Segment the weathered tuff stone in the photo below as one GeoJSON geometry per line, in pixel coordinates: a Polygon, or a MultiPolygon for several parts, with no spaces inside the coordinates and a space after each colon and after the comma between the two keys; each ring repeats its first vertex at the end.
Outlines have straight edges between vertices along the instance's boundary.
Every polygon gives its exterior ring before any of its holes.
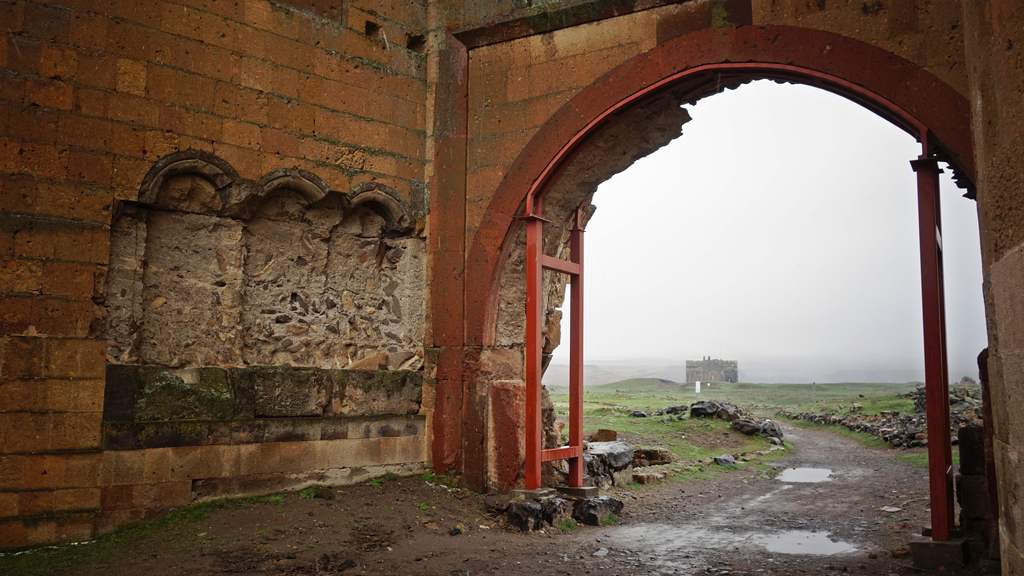
{"type": "Polygon", "coordinates": [[[560,522],[571,518],[572,509],[568,500],[556,497],[542,499],[540,503],[542,507],[543,520],[550,525],[554,526],[560,522]]]}
{"type": "Polygon", "coordinates": [[[613,497],[607,496],[600,496],[600,497],[577,500],[573,509],[573,519],[582,524],[594,526],[600,526],[603,519],[621,513],[623,506],[623,502],[613,497]]]}
{"type": "Polygon", "coordinates": [[[232,369],[231,374],[237,388],[250,388],[253,392],[253,414],[259,417],[322,416],[338,379],[328,371],[309,368],[255,366],[244,368],[232,369]]]}
{"type": "Polygon", "coordinates": [[[736,463],[735,459],[729,454],[714,457],[715,464],[724,466],[729,465],[735,465],[736,463]]]}
{"type": "Polygon", "coordinates": [[[708,418],[715,417],[721,408],[717,403],[710,401],[698,401],[690,406],[690,416],[696,418],[708,418]]]}
{"type": "Polygon", "coordinates": [[[780,425],[776,422],[769,420],[761,424],[760,433],[766,437],[782,440],[784,436],[780,425]]]}
{"type": "Polygon", "coordinates": [[[755,435],[761,431],[761,426],[759,423],[746,418],[733,421],[731,425],[731,428],[743,434],[750,435],[755,435]]]}
{"type": "Polygon", "coordinates": [[[717,418],[732,422],[737,420],[742,417],[741,411],[734,405],[730,404],[721,404],[719,410],[716,415],[717,418]]]}
{"type": "Polygon", "coordinates": [[[589,453],[599,458],[608,469],[615,470],[621,470],[627,467],[633,460],[634,451],[631,446],[623,442],[616,441],[614,442],[593,442],[589,444],[589,453]]]}
{"type": "Polygon", "coordinates": [[[416,372],[402,371],[340,371],[334,373],[340,376],[335,379],[336,384],[344,380],[344,393],[340,398],[337,393],[333,396],[331,412],[338,415],[355,416],[414,414],[419,411],[422,398],[422,375],[416,372]]]}
{"type": "Polygon", "coordinates": [[[589,444],[588,449],[584,454],[585,475],[591,478],[595,485],[606,488],[613,485],[620,485],[631,480],[632,474],[633,449],[628,444],[618,442],[593,442],[589,444]]]}
{"type": "Polygon", "coordinates": [[[131,419],[138,421],[201,420],[227,420],[232,417],[234,404],[233,394],[222,369],[197,369],[173,371],[152,367],[137,367],[134,371],[127,369],[122,372],[121,376],[135,372],[135,404],[131,412],[131,419]]]}
{"type": "Polygon", "coordinates": [[[530,501],[521,500],[511,502],[506,511],[506,516],[510,524],[525,532],[533,530],[540,526],[543,521],[543,508],[540,504],[530,501]]]}

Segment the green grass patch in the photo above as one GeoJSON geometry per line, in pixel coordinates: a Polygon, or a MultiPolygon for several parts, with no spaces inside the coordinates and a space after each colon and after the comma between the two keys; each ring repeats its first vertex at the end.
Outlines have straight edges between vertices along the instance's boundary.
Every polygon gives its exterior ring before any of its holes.
{"type": "Polygon", "coordinates": [[[72,544],[34,549],[17,555],[12,554],[0,555],[0,574],[7,576],[40,576],[59,573],[84,566],[106,567],[124,557],[126,550],[142,542],[152,542],[155,552],[162,550],[186,551],[207,548],[212,545],[212,541],[199,535],[201,531],[197,523],[207,519],[215,510],[249,508],[264,504],[281,504],[285,500],[279,495],[224,499],[197,504],[151,520],[128,525],[87,544],[72,544]]]}
{"type": "MultiPolygon", "coordinates": [[[[599,406],[654,410],[673,405],[687,405],[699,400],[709,400],[732,403],[741,406],[805,407],[823,409],[825,405],[843,406],[848,410],[853,402],[862,403],[867,412],[894,409],[909,412],[913,404],[906,400],[892,400],[899,394],[914,391],[918,383],[893,384],[889,383],[832,383],[804,384],[711,383],[703,384],[701,394],[696,394],[693,385],[652,378],[640,378],[584,388],[584,406],[599,406]],[[877,397],[889,397],[884,402],[896,401],[892,406],[884,405],[877,397]]],[[[555,405],[568,406],[568,388],[553,388],[550,392],[555,405]]]]}
{"type": "Polygon", "coordinates": [[[614,526],[619,524],[620,519],[617,515],[613,514],[609,514],[608,516],[603,516],[600,520],[602,526],[614,526]]]}
{"type": "Polygon", "coordinates": [[[568,519],[557,522],[555,526],[559,531],[566,532],[570,532],[578,528],[578,524],[572,519],[568,519]]]}

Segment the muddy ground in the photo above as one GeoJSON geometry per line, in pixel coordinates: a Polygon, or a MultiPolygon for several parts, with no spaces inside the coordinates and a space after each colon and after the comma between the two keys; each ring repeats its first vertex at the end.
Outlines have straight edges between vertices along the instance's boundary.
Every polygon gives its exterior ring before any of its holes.
{"type": "Polygon", "coordinates": [[[922,574],[913,568],[904,546],[928,519],[927,471],[892,459],[892,451],[868,449],[848,438],[821,431],[786,428],[786,439],[794,444],[791,457],[771,464],[779,468],[818,468],[832,471],[827,481],[814,483],[786,482],[751,465],[714,478],[610,492],[626,502],[619,525],[521,534],[487,511],[485,496],[428,483],[419,477],[393,479],[335,490],[338,500],[308,499],[293,493],[257,502],[243,501],[210,512],[207,518],[174,523],[136,540],[124,542],[113,555],[60,573],[85,576],[266,574],[271,575],[354,574],[453,575],[489,574],[572,575],[718,574],[779,575],[814,574],[922,574]]]}

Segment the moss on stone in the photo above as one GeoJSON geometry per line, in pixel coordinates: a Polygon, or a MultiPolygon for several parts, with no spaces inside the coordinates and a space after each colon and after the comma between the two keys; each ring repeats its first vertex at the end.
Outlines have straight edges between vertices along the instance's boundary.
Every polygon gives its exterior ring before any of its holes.
{"type": "Polygon", "coordinates": [[[725,0],[715,0],[712,4],[711,19],[711,24],[712,28],[718,28],[729,27],[733,25],[728,19],[728,13],[725,7],[725,0]]]}
{"type": "Polygon", "coordinates": [[[353,384],[365,393],[382,392],[389,398],[404,391],[408,387],[422,388],[422,379],[418,373],[398,370],[382,370],[380,371],[351,371],[353,375],[358,374],[363,376],[359,378],[354,378],[355,382],[353,384]]]}
{"type": "Polygon", "coordinates": [[[224,370],[215,368],[201,369],[197,383],[186,383],[183,378],[164,369],[155,367],[140,367],[138,374],[138,392],[135,419],[141,421],[198,420],[227,420],[232,418],[234,400],[224,370]]]}

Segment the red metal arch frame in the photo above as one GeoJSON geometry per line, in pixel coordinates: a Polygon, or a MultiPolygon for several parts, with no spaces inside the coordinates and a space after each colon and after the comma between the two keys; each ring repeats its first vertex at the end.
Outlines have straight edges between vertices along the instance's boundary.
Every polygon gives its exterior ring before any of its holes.
{"type": "MultiPolygon", "coordinates": [[[[544,453],[540,447],[540,273],[544,267],[572,273],[579,280],[582,297],[582,236],[579,240],[579,263],[562,263],[543,256],[541,237],[543,196],[575,154],[616,115],[667,90],[682,90],[696,99],[738,81],[765,78],[814,85],[849,98],[878,113],[922,142],[923,154],[912,166],[918,174],[919,213],[929,427],[930,485],[932,496],[933,539],[947,539],[952,521],[952,494],[946,479],[951,462],[949,431],[942,282],[941,233],[938,205],[938,158],[947,161],[969,182],[973,173],[968,104],[964,97],[922,68],[876,47],[830,33],[790,27],[745,27],[736,29],[707,30],[669,41],[615,68],[560,109],[537,134],[516,161],[495,194],[471,248],[467,262],[465,344],[482,345],[492,340],[501,247],[514,232],[515,212],[527,220],[528,262],[527,331],[527,487],[539,487],[540,460],[569,457],[572,464],[571,482],[577,485],[578,449],[579,409],[570,421],[570,449],[544,453]]],[[[574,312],[571,361],[582,361],[582,323],[575,325],[583,314],[574,312]]],[[[573,385],[581,399],[581,377],[573,385]]]]}

